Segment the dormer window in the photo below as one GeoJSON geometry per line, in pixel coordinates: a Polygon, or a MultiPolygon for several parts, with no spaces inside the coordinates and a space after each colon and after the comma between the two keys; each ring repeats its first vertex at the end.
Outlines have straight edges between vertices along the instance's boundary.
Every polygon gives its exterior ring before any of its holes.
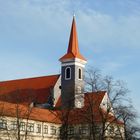
{"type": "Polygon", "coordinates": [[[65,79],[67,80],[71,79],[71,68],[69,67],[68,66],[65,70],[65,79]]]}
{"type": "Polygon", "coordinates": [[[80,79],[81,81],[82,77],[82,71],[79,67],[78,72],[78,79],[80,79]]]}

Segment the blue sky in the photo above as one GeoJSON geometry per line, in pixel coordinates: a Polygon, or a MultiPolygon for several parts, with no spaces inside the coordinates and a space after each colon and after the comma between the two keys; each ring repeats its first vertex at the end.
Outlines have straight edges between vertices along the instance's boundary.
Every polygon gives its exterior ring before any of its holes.
{"type": "Polygon", "coordinates": [[[140,81],[140,38],[140,0],[74,0],[0,0],[0,81],[12,79],[31,77],[52,74],[60,72],[60,64],[58,60],[66,51],[68,44],[69,36],[73,13],[77,14],[76,15],[77,28],[79,41],[79,45],[81,52],[88,60],[88,64],[101,69],[104,74],[113,75],[114,79],[120,79],[126,82],[130,91],[129,95],[139,113],[140,99],[139,89],[140,81]]]}

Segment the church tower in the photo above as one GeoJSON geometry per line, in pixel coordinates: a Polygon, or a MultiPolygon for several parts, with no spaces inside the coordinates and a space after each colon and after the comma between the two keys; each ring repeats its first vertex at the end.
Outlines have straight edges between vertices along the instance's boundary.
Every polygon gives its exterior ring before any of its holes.
{"type": "Polygon", "coordinates": [[[84,68],[87,61],[86,60],[80,53],[78,45],[78,40],[76,28],[75,18],[73,17],[72,25],[71,30],[69,41],[68,49],[67,52],[64,56],[59,59],[61,63],[61,93],[62,103],[63,107],[68,108],[80,108],[84,106],[84,68]]]}

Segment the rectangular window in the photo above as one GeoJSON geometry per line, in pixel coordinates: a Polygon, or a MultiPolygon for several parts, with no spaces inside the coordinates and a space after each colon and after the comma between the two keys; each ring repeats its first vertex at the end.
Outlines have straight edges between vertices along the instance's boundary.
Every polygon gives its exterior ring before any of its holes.
{"type": "Polygon", "coordinates": [[[2,119],[0,121],[0,129],[6,129],[7,127],[7,121],[2,119]]]}
{"type": "Polygon", "coordinates": [[[61,133],[61,127],[58,127],[57,130],[57,135],[60,135],[61,133]]]}
{"type": "Polygon", "coordinates": [[[25,122],[20,122],[20,129],[21,131],[25,131],[25,122]]]}
{"type": "Polygon", "coordinates": [[[74,135],[74,127],[72,126],[71,125],[68,129],[68,135],[74,135]]]}
{"type": "Polygon", "coordinates": [[[27,131],[30,132],[34,132],[34,124],[32,123],[28,123],[27,127],[27,131]]]}
{"type": "Polygon", "coordinates": [[[102,129],[100,128],[102,127],[96,126],[95,127],[95,132],[98,134],[100,134],[102,129]]]}
{"type": "Polygon", "coordinates": [[[44,134],[48,134],[48,126],[46,125],[44,125],[44,134]]]}
{"type": "Polygon", "coordinates": [[[41,133],[41,124],[37,124],[37,133],[41,133]]]}
{"type": "Polygon", "coordinates": [[[81,80],[82,78],[82,71],[79,67],[78,72],[78,79],[81,80]]]}
{"type": "Polygon", "coordinates": [[[11,128],[12,130],[16,130],[17,128],[17,122],[15,121],[11,121],[11,128]]]}
{"type": "Polygon", "coordinates": [[[56,133],[56,127],[54,126],[52,126],[50,127],[51,131],[51,135],[55,135],[56,133]]]}
{"type": "Polygon", "coordinates": [[[65,132],[65,128],[66,127],[62,126],[60,128],[60,135],[63,136],[64,135],[66,131],[65,132]]]}
{"type": "Polygon", "coordinates": [[[88,130],[86,126],[83,126],[79,127],[79,132],[82,136],[83,135],[87,134],[88,130]]]}

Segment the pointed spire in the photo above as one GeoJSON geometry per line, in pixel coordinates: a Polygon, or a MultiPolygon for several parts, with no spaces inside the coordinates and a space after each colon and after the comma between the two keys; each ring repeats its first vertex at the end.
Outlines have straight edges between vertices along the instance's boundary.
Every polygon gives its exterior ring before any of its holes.
{"type": "Polygon", "coordinates": [[[61,56],[60,61],[62,60],[74,58],[78,58],[84,60],[86,60],[80,53],[78,45],[78,38],[76,28],[75,16],[73,16],[73,18],[71,30],[69,42],[68,51],[67,49],[67,54],[65,54],[62,58],[61,56]]]}
{"type": "Polygon", "coordinates": [[[75,18],[73,17],[72,25],[70,37],[69,41],[69,45],[68,48],[67,53],[71,53],[75,56],[77,56],[75,55],[79,53],[78,42],[78,40],[76,28],[75,18]]]}

